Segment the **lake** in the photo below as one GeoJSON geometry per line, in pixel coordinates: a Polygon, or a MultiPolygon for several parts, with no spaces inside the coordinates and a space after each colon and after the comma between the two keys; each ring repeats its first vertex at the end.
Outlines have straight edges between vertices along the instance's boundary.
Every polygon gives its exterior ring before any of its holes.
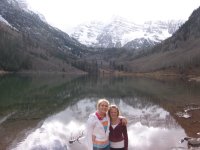
{"type": "MultiPolygon", "coordinates": [[[[200,83],[190,82],[179,80],[156,80],[144,78],[122,77],[105,77],[83,76],[57,75],[38,75],[12,75],[0,76],[0,150],[65,150],[72,149],[76,150],[73,146],[69,144],[69,140],[78,136],[84,132],[86,122],[89,114],[95,111],[96,103],[98,99],[105,98],[109,100],[111,104],[117,104],[121,110],[121,114],[128,119],[129,150],[178,150],[187,149],[187,142],[180,142],[184,137],[189,136],[198,137],[200,130],[200,83]]],[[[81,146],[81,142],[76,142],[72,144],[81,146]]]]}

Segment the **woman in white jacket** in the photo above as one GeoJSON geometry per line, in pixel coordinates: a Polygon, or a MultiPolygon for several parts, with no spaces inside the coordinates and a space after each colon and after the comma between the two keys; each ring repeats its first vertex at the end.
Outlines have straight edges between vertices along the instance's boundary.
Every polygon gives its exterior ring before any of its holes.
{"type": "Polygon", "coordinates": [[[109,150],[109,133],[110,119],[107,113],[109,106],[109,101],[105,99],[100,99],[97,104],[97,111],[91,114],[90,114],[89,118],[87,122],[86,129],[86,137],[88,150],[109,150]]]}

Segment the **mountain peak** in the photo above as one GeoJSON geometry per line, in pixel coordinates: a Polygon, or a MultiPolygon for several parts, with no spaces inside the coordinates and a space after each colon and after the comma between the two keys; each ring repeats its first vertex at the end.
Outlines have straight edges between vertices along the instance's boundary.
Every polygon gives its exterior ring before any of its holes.
{"type": "Polygon", "coordinates": [[[144,48],[144,42],[141,41],[143,41],[151,43],[151,46],[162,41],[163,40],[169,37],[182,25],[184,21],[179,20],[159,21],[147,21],[142,24],[137,24],[126,19],[118,16],[113,16],[110,21],[105,23],[95,22],[94,21],[88,24],[83,24],[76,27],[72,33],[71,36],[81,42],[81,43],[86,45],[90,47],[111,48],[114,47],[125,47],[131,49],[137,49],[144,48]],[[140,44],[136,46],[133,45],[136,41],[140,41],[140,44]],[[130,42],[134,43],[130,44],[130,42]]]}

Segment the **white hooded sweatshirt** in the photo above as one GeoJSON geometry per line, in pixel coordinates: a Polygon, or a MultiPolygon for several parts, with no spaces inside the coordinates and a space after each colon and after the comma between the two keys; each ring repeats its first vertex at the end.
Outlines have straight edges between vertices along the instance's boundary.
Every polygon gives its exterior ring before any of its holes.
{"type": "Polygon", "coordinates": [[[93,135],[95,136],[97,141],[105,141],[109,140],[109,133],[110,119],[108,115],[106,115],[106,118],[108,122],[108,126],[106,130],[106,132],[103,125],[96,115],[97,114],[94,113],[90,114],[90,115],[86,125],[86,142],[88,149],[89,150],[93,150],[92,134],[93,135]]]}

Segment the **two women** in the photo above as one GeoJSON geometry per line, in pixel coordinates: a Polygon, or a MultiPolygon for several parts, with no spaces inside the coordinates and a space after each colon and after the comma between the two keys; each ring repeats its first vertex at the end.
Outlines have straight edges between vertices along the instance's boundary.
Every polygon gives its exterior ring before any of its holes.
{"type": "MultiPolygon", "coordinates": [[[[113,141],[112,141],[115,146],[113,147],[116,148],[117,147],[119,140],[123,142],[124,137],[123,138],[119,138],[120,132],[118,133],[118,137],[115,138],[117,139],[113,139],[113,131],[115,132],[119,132],[117,131],[111,130],[111,133],[110,130],[110,125],[112,118],[114,115],[110,115],[110,118],[109,116],[107,112],[108,112],[109,106],[109,101],[105,99],[100,99],[97,104],[97,111],[91,114],[90,114],[89,118],[87,122],[86,130],[86,138],[88,150],[110,150],[109,133],[111,137],[111,140],[115,140],[113,141]],[[110,119],[111,116],[111,121],[110,119]],[[118,143],[115,143],[116,142],[118,143]]],[[[118,124],[119,122],[121,126],[121,122],[126,122],[126,119],[122,118],[120,118],[118,124]]],[[[123,148],[121,144],[119,148],[123,148]]],[[[128,142],[128,138],[124,138],[127,139],[127,144],[128,142]]],[[[118,119],[119,117],[119,112],[118,114],[118,119]]],[[[128,149],[123,149],[126,150],[128,149]]],[[[118,129],[117,127],[116,129],[118,129]]],[[[121,135],[123,136],[125,135],[121,135]]],[[[124,145],[126,145],[125,143],[124,145]]]]}

